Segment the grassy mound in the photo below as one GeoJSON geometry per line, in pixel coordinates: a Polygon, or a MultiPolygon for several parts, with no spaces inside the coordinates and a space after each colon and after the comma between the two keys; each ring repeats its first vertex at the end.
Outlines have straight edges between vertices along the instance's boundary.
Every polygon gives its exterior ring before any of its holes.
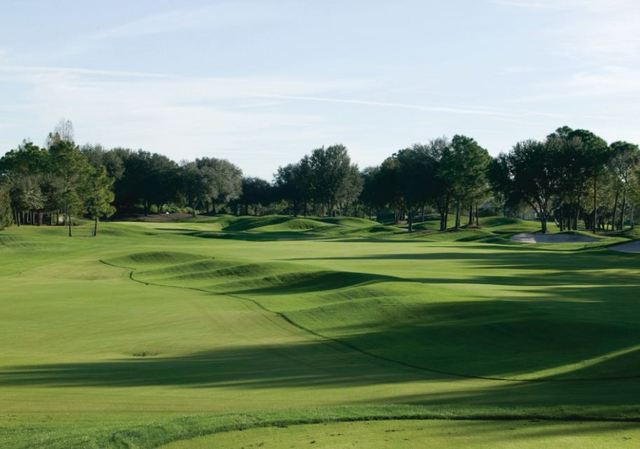
{"type": "Polygon", "coordinates": [[[291,217],[283,216],[263,216],[259,217],[235,217],[228,220],[228,224],[222,228],[225,231],[247,231],[266,226],[273,226],[288,221],[291,217]]]}
{"type": "Polygon", "coordinates": [[[378,225],[378,223],[374,221],[365,218],[349,217],[320,217],[316,220],[326,223],[343,226],[352,227],[359,227],[357,228],[369,227],[378,225]]]}
{"type": "Polygon", "coordinates": [[[253,231],[262,232],[305,231],[313,230],[329,226],[331,226],[321,221],[305,218],[290,218],[290,219],[270,225],[253,228],[253,231]]]}
{"type": "Polygon", "coordinates": [[[162,265],[179,263],[190,262],[194,260],[203,259],[204,256],[188,253],[168,251],[151,251],[147,252],[133,253],[110,261],[115,264],[150,265],[162,265]]]}
{"type": "MultiPolygon", "coordinates": [[[[619,319],[622,310],[609,304],[605,310],[591,303],[592,292],[575,289],[550,293],[553,303],[541,299],[522,301],[508,297],[497,301],[493,295],[504,296],[509,290],[499,286],[509,278],[488,278],[487,293],[472,300],[477,294],[463,283],[453,280],[443,283],[429,273],[414,277],[368,272],[325,269],[319,270],[307,261],[286,262],[268,261],[258,263],[236,259],[205,259],[201,256],[177,253],[142,253],[130,255],[126,262],[136,262],[135,279],[143,282],[200,289],[214,293],[238,295],[259,303],[267,309],[281,314],[300,327],[342,342],[348,346],[383,359],[429,371],[467,377],[519,380],[545,379],[550,380],[624,378],[640,376],[636,363],[636,353],[625,347],[634,331],[632,323],[619,319]],[[607,335],[587,346],[581,345],[585,335],[607,335]],[[570,303],[556,301],[560,296],[575,298],[570,303]]],[[[578,261],[547,255],[546,267],[552,270],[556,259],[557,273],[537,282],[553,287],[576,281],[567,266],[578,261]]],[[[439,258],[454,261],[460,257],[454,251],[441,255],[429,253],[406,256],[408,260],[439,258]]],[[[540,258],[534,254],[516,252],[507,259],[508,267],[540,258]]],[[[458,232],[458,242],[477,242],[487,231],[472,230],[458,232]]],[[[582,257],[585,262],[594,256],[582,257]]]]}
{"type": "MultiPolygon", "coordinates": [[[[439,232],[439,216],[427,216],[426,221],[414,223],[414,233],[410,234],[406,232],[406,224],[398,226],[383,225],[365,218],[343,217],[296,217],[276,215],[262,216],[244,216],[240,217],[225,215],[212,217],[198,217],[188,220],[190,231],[183,231],[197,237],[241,239],[252,241],[291,240],[315,238],[320,239],[351,239],[367,238],[378,239],[404,239],[446,242],[462,241],[506,244],[510,235],[526,232],[537,232],[540,226],[538,222],[506,217],[482,217],[480,228],[462,226],[459,230],[452,230],[454,217],[449,217],[449,230],[445,233],[439,232]]],[[[161,227],[157,229],[178,231],[177,227],[161,227]]],[[[551,223],[549,227],[551,231],[556,231],[555,225],[551,223]]]]}
{"type": "Polygon", "coordinates": [[[249,240],[256,241],[302,239],[314,238],[319,239],[356,238],[368,235],[383,237],[401,232],[399,228],[388,226],[384,226],[367,219],[347,217],[297,217],[273,215],[272,216],[250,217],[233,217],[227,216],[221,217],[219,222],[209,222],[207,227],[192,230],[192,235],[211,238],[225,238],[249,240]]]}

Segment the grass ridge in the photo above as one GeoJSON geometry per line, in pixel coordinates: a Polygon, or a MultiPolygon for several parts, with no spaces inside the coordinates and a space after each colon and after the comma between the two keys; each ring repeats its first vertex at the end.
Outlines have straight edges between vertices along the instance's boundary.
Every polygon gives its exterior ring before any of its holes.
{"type": "Polygon", "coordinates": [[[328,343],[329,342],[336,344],[377,360],[421,372],[444,375],[458,378],[519,383],[556,383],[593,382],[617,380],[623,380],[640,379],[640,374],[628,376],[607,376],[587,378],[523,378],[492,376],[485,376],[454,372],[421,366],[372,353],[348,342],[322,334],[299,323],[290,318],[287,314],[270,309],[255,299],[227,292],[215,292],[203,288],[165,284],[137,279],[134,275],[136,269],[111,263],[102,259],[98,259],[101,263],[117,268],[129,270],[129,279],[140,284],[169,288],[190,290],[204,293],[221,295],[248,302],[256,306],[265,312],[276,316],[291,325],[328,343]]]}

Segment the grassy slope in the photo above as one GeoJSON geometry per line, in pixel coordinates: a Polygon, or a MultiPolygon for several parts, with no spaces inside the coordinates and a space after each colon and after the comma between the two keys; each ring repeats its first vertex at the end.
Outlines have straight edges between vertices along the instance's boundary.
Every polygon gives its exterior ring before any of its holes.
{"type": "MultiPolygon", "coordinates": [[[[63,229],[13,229],[0,233],[0,327],[0,351],[0,447],[120,447],[108,437],[114,429],[135,429],[118,433],[116,438],[151,448],[164,441],[211,432],[228,422],[298,422],[315,410],[320,421],[379,414],[383,416],[550,416],[640,417],[637,405],[638,376],[636,281],[640,268],[638,257],[592,249],[574,252],[585,245],[562,245],[559,250],[534,246],[454,242],[460,233],[427,234],[434,242],[408,240],[394,228],[372,233],[375,223],[335,219],[239,219],[227,217],[178,223],[107,224],[100,238],[63,238],[63,229]],[[515,382],[476,378],[549,379],[553,382],[515,382]],[[136,280],[178,288],[131,282],[129,269],[136,280]],[[224,417],[223,413],[245,413],[244,417],[224,417]],[[360,404],[390,404],[381,409],[360,404]],[[110,267],[99,260],[130,268],[110,267]],[[439,370],[471,377],[449,376],[439,370]]],[[[519,224],[499,222],[478,232],[519,224]]],[[[88,230],[76,229],[78,236],[88,235],[88,230]]]]}

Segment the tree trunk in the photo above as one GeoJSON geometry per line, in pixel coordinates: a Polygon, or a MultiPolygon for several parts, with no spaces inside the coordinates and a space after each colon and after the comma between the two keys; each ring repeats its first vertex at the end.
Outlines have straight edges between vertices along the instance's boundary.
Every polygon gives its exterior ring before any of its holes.
{"type": "Polygon", "coordinates": [[[443,221],[441,224],[441,231],[446,231],[448,227],[449,204],[449,198],[447,194],[444,205],[443,221]]]}
{"type": "Polygon", "coordinates": [[[619,191],[617,188],[616,190],[612,215],[611,224],[611,231],[615,230],[616,226],[616,220],[618,208],[619,196],[619,191]]]}
{"type": "Polygon", "coordinates": [[[455,223],[455,228],[457,231],[460,227],[460,203],[458,200],[456,203],[455,223]]]}
{"type": "Polygon", "coordinates": [[[620,217],[619,224],[619,229],[621,232],[624,228],[624,218],[626,210],[626,198],[627,194],[626,187],[623,191],[623,197],[622,201],[620,217]]]}
{"type": "Polygon", "coordinates": [[[469,208],[468,222],[467,226],[469,227],[473,225],[473,203],[472,203],[469,208]]]}
{"type": "Polygon", "coordinates": [[[98,218],[97,215],[94,219],[94,226],[93,233],[93,237],[95,237],[97,236],[98,224],[98,218]]]}
{"type": "Polygon", "coordinates": [[[564,232],[564,221],[563,206],[561,206],[558,210],[559,217],[558,220],[559,225],[561,233],[563,230],[564,232]]]}
{"type": "Polygon", "coordinates": [[[541,220],[541,230],[543,234],[546,234],[548,229],[547,222],[547,218],[545,214],[541,214],[540,218],[541,220]]]}
{"type": "Polygon", "coordinates": [[[598,224],[597,205],[597,176],[594,176],[593,200],[593,216],[592,231],[594,234],[597,233],[598,224]]]}
{"type": "Polygon", "coordinates": [[[71,237],[72,237],[72,230],[71,217],[69,213],[67,213],[68,231],[68,236],[71,237]]]}
{"type": "Polygon", "coordinates": [[[408,210],[408,231],[409,233],[413,232],[413,210],[414,209],[410,208],[408,210]]]}

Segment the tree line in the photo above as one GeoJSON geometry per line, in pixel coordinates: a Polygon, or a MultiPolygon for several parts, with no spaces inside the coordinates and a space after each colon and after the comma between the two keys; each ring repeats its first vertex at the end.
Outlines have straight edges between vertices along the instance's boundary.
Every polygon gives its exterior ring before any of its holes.
{"type": "Polygon", "coordinates": [[[541,223],[542,232],[547,232],[547,222],[553,221],[563,230],[577,230],[581,220],[586,228],[595,232],[601,230],[622,230],[627,222],[633,227],[636,205],[640,200],[640,152],[637,145],[619,140],[608,145],[604,140],[588,130],[561,127],[543,141],[529,140],[517,143],[509,153],[500,155],[492,161],[489,179],[494,193],[500,196],[506,206],[513,208],[523,204],[531,208],[541,223]]]}
{"type": "Polygon", "coordinates": [[[0,228],[9,225],[65,225],[71,235],[74,218],[85,217],[94,220],[93,235],[97,234],[99,218],[166,212],[254,214],[277,213],[295,215],[347,215],[373,217],[394,222],[406,221],[408,230],[413,232],[415,222],[433,213],[439,218],[440,230],[479,225],[479,215],[498,211],[506,215],[532,214],[541,224],[541,230],[546,233],[549,222],[555,222],[563,230],[577,230],[580,223],[592,231],[620,230],[633,224],[640,197],[640,151],[637,145],[621,141],[608,144],[590,131],[561,127],[542,141],[528,140],[517,143],[509,152],[493,157],[472,138],[458,134],[451,139],[441,138],[396,151],[379,165],[361,170],[351,160],[343,144],[317,148],[298,161],[278,168],[271,181],[253,177],[244,177],[239,167],[224,159],[205,157],[178,163],[160,154],[122,148],[106,149],[99,145],[77,145],[73,138],[73,127],[69,121],[61,121],[42,147],[26,141],[0,158],[0,228]]]}

